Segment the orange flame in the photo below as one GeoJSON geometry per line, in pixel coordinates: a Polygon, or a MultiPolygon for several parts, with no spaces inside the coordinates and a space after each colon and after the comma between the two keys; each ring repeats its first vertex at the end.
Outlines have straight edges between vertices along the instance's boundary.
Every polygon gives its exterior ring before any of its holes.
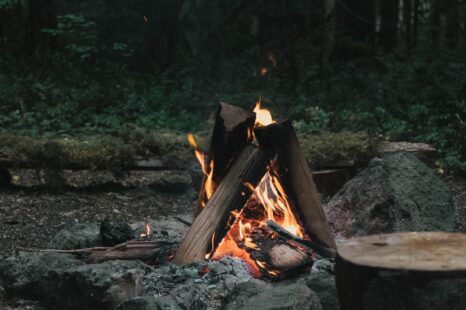
{"type": "MultiPolygon", "coordinates": [[[[253,276],[259,277],[262,271],[273,277],[280,275],[280,271],[274,270],[263,261],[257,261],[250,256],[250,252],[261,249],[255,241],[255,232],[265,228],[268,220],[272,220],[279,224],[292,233],[300,237],[305,238],[304,230],[294,215],[290,201],[280,181],[277,161],[273,161],[269,166],[268,170],[257,186],[250,183],[244,183],[245,191],[241,194],[245,196],[247,192],[253,194],[240,212],[232,211],[233,222],[226,235],[216,247],[215,233],[212,238],[211,252],[206,255],[206,259],[219,259],[227,255],[240,258],[250,267],[250,271],[253,276]]],[[[203,189],[206,200],[201,202],[203,208],[215,189],[213,178],[214,161],[211,161],[207,167],[205,154],[199,150],[197,143],[193,135],[189,134],[187,138],[194,149],[196,157],[200,163],[206,180],[203,189]]],[[[254,109],[256,116],[255,127],[262,127],[275,123],[269,110],[261,108],[261,100],[259,100],[254,109]]],[[[254,143],[255,139],[253,130],[249,130],[248,135],[248,142],[254,143]]]]}
{"type": "Polygon", "coordinates": [[[261,100],[258,100],[255,107],[253,111],[254,112],[256,113],[256,117],[255,126],[258,127],[264,127],[274,123],[276,123],[273,119],[271,114],[269,110],[261,108],[261,100]]]}
{"type": "Polygon", "coordinates": [[[205,196],[204,200],[200,202],[201,206],[204,207],[209,199],[210,199],[215,189],[215,185],[213,180],[214,166],[214,162],[212,159],[207,167],[206,160],[206,156],[199,148],[196,140],[193,134],[189,133],[187,136],[188,143],[194,148],[194,153],[196,158],[201,165],[201,169],[203,173],[206,177],[204,186],[203,191],[205,192],[205,196]]]}
{"type": "Polygon", "coordinates": [[[278,172],[277,163],[274,162],[269,165],[268,171],[264,176],[256,187],[249,183],[243,184],[254,192],[246,205],[241,212],[236,211],[232,212],[236,219],[225,237],[221,242],[213,254],[213,259],[219,259],[227,255],[233,256],[243,259],[249,266],[253,275],[260,274],[260,270],[264,270],[271,276],[279,276],[279,271],[271,269],[265,262],[254,261],[248,252],[260,249],[253,239],[250,234],[256,229],[262,228],[267,226],[267,220],[273,220],[294,234],[301,237],[305,237],[304,231],[294,214],[291,205],[283,187],[280,182],[278,172]],[[260,205],[262,216],[251,218],[247,216],[250,206],[255,204],[260,205]]]}
{"type": "Polygon", "coordinates": [[[140,238],[146,238],[150,237],[151,231],[151,227],[149,223],[146,223],[145,228],[145,232],[140,234],[140,238]]]}

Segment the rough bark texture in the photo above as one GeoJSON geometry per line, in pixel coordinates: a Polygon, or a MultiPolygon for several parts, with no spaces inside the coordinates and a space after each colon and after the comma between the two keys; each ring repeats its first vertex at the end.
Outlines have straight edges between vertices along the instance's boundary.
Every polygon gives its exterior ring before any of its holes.
{"type": "MultiPolygon", "coordinates": [[[[212,160],[214,161],[213,180],[215,187],[219,185],[230,167],[236,158],[247,145],[249,141],[251,132],[255,121],[255,113],[243,109],[235,106],[224,103],[220,103],[218,109],[211,139],[210,148],[208,156],[207,167],[212,160]]],[[[197,215],[201,212],[202,208],[201,202],[207,203],[206,193],[204,189],[207,178],[204,175],[199,194],[199,203],[195,214],[197,215]]]]}
{"type": "Polygon", "coordinates": [[[319,195],[316,189],[309,166],[300,149],[299,143],[293,128],[291,122],[288,120],[283,122],[256,129],[255,132],[256,137],[261,147],[269,148],[275,151],[278,155],[278,160],[280,164],[280,171],[282,174],[282,180],[287,193],[291,197],[294,206],[301,220],[306,231],[314,241],[318,242],[329,248],[335,248],[336,246],[322,208],[319,195]]]}
{"type": "Polygon", "coordinates": [[[466,296],[464,292],[466,288],[466,235],[457,233],[430,232],[422,233],[414,232],[366,236],[352,239],[339,245],[336,263],[336,280],[341,310],[378,309],[421,309],[425,310],[444,309],[463,309],[466,304],[466,296]]]}
{"type": "Polygon", "coordinates": [[[245,185],[246,182],[256,186],[265,173],[272,153],[263,151],[252,145],[245,148],[239,156],[205,207],[193,223],[185,238],[181,244],[174,258],[174,263],[182,265],[198,260],[204,259],[207,253],[211,252],[223,237],[234,219],[231,213],[235,210],[240,210],[244,205],[251,194],[251,190],[245,185]]]}

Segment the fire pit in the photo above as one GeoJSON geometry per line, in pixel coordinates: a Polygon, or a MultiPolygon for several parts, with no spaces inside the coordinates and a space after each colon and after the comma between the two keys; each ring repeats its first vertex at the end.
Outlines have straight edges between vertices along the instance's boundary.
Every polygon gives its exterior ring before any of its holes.
{"type": "Polygon", "coordinates": [[[301,152],[298,141],[290,121],[275,122],[269,111],[262,108],[259,101],[252,112],[224,103],[220,103],[208,154],[201,152],[193,135],[189,135],[188,139],[195,150],[195,154],[201,165],[204,176],[199,195],[197,215],[189,231],[177,251],[173,261],[177,264],[182,265],[207,258],[216,260],[226,256],[239,257],[249,265],[251,273],[257,277],[284,278],[312,265],[313,260],[317,255],[325,257],[334,256],[335,244],[320,204],[320,198],[316,190],[307,162],[301,152]]]}

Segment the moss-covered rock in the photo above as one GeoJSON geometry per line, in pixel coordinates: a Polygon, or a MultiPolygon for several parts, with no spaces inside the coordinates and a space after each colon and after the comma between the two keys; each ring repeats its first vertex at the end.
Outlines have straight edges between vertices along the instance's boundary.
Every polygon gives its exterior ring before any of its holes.
{"type": "Polygon", "coordinates": [[[373,157],[376,153],[376,149],[377,141],[366,133],[360,132],[347,132],[331,133],[312,134],[299,133],[298,138],[305,157],[315,166],[325,166],[325,163],[341,160],[351,161],[357,163],[366,161],[373,157]]]}

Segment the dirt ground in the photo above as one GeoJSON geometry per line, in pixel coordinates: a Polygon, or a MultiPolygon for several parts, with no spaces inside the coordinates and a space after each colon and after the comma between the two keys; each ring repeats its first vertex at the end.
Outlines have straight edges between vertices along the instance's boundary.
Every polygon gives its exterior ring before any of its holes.
{"type": "Polygon", "coordinates": [[[126,189],[112,188],[103,188],[96,190],[64,190],[56,193],[43,189],[31,189],[5,188],[0,190],[0,255],[8,256],[20,247],[45,247],[50,239],[61,229],[67,225],[82,222],[94,222],[98,223],[108,216],[113,219],[131,222],[143,221],[149,219],[155,219],[159,216],[192,212],[194,198],[193,193],[175,194],[164,193],[147,188],[126,189]]]}
{"type": "MultiPolygon", "coordinates": [[[[181,194],[169,193],[149,188],[140,188],[126,189],[114,187],[102,187],[98,189],[68,189],[54,192],[46,189],[30,189],[14,187],[0,188],[0,255],[6,256],[10,255],[17,249],[21,247],[45,247],[54,234],[67,225],[82,222],[100,222],[107,216],[113,219],[131,222],[142,221],[149,219],[155,219],[159,216],[170,215],[178,215],[192,212],[195,195],[193,190],[181,194]]],[[[454,198],[458,222],[457,229],[466,233],[466,180],[450,176],[444,179],[450,184],[454,198]]]]}

